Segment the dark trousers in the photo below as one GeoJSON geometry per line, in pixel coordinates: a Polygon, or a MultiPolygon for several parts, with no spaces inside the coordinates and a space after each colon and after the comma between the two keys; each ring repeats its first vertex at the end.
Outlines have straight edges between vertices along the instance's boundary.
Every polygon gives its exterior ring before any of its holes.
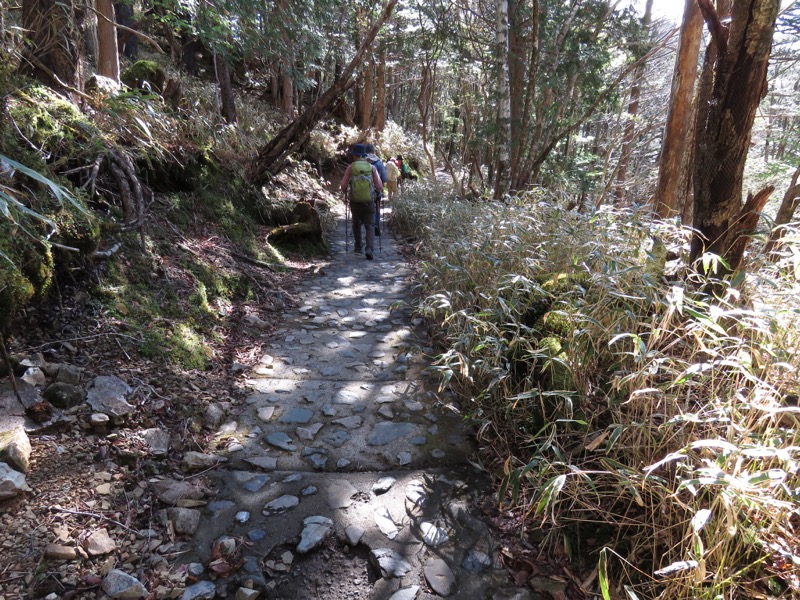
{"type": "Polygon", "coordinates": [[[358,251],[362,248],[362,235],[361,228],[364,227],[366,232],[366,244],[363,248],[367,254],[373,254],[374,238],[374,233],[375,203],[371,201],[362,203],[354,202],[350,203],[352,218],[352,229],[354,238],[355,250],[358,251]]]}

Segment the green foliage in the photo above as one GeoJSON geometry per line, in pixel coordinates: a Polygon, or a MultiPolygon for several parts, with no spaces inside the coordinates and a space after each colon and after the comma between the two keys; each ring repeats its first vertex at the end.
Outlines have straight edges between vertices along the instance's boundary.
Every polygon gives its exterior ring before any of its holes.
{"type": "MultiPolygon", "coordinates": [[[[421,269],[422,315],[441,326],[439,368],[443,383],[460,395],[462,405],[503,460],[496,461],[501,504],[528,520],[548,525],[545,541],[555,551],[571,539],[569,557],[579,563],[599,553],[600,594],[608,597],[614,587],[638,598],[687,598],[754,597],[765,591],[786,598],[800,591],[784,570],[800,563],[796,532],[763,524],[789,522],[800,510],[800,437],[795,420],[800,304],[780,290],[798,280],[779,282],[771,271],[763,270],[748,282],[758,302],[749,306],[736,291],[713,301],[680,280],[666,281],[659,243],[684,245],[689,233],[653,224],[636,212],[605,210],[588,216],[565,212],[549,202],[500,204],[460,202],[442,188],[419,184],[406,190],[394,208],[394,223],[404,234],[416,236],[423,251],[421,269]]],[[[592,571],[592,561],[577,566],[592,571]]]]}

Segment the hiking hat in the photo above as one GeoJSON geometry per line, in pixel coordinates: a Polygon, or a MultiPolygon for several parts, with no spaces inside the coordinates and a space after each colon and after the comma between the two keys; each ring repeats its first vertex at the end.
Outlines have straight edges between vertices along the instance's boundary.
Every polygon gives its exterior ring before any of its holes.
{"type": "Polygon", "coordinates": [[[348,150],[348,154],[362,158],[366,156],[367,152],[365,146],[362,144],[352,144],[348,150]]]}
{"type": "Polygon", "coordinates": [[[374,154],[376,150],[375,151],[375,146],[372,144],[366,144],[365,146],[364,144],[364,149],[367,154],[374,154]]]}

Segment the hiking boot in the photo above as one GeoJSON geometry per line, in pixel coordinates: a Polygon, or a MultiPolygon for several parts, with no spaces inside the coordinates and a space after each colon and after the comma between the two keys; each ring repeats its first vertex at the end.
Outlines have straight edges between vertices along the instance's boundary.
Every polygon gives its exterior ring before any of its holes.
{"type": "Polygon", "coordinates": [[[367,251],[366,254],[366,259],[369,260],[373,260],[373,253],[369,251],[367,251]]]}
{"type": "Polygon", "coordinates": [[[357,246],[355,247],[354,248],[354,252],[358,254],[361,254],[363,250],[362,249],[362,248],[357,246]]]}
{"type": "Polygon", "coordinates": [[[379,236],[381,235],[380,228],[381,227],[377,226],[375,228],[375,236],[379,236]]]}

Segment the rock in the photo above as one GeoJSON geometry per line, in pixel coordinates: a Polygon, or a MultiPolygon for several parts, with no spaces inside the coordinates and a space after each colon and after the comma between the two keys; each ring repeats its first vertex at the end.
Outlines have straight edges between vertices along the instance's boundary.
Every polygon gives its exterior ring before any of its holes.
{"type": "Polygon", "coordinates": [[[186,588],[180,598],[180,600],[213,600],[216,595],[216,587],[211,581],[201,581],[186,588]]]}
{"type": "Polygon", "coordinates": [[[247,511],[240,511],[235,514],[234,520],[240,524],[244,524],[248,522],[250,518],[250,513],[247,511]]]}
{"type": "Polygon", "coordinates": [[[298,505],[299,503],[299,498],[292,495],[285,495],[267,503],[261,512],[266,516],[272,515],[284,512],[298,505]]]}
{"type": "Polygon", "coordinates": [[[257,414],[260,419],[265,422],[269,422],[273,418],[276,408],[275,406],[264,406],[259,408],[258,409],[257,414]]]}
{"type": "Polygon", "coordinates": [[[352,503],[352,497],[359,491],[348,481],[343,479],[334,481],[330,484],[327,490],[327,498],[329,506],[332,510],[349,507],[352,503]]]}
{"type": "Polygon", "coordinates": [[[107,427],[110,421],[110,417],[103,413],[94,413],[90,415],[89,423],[91,427],[95,429],[101,430],[107,427]]]}
{"type": "Polygon", "coordinates": [[[394,413],[392,407],[388,404],[382,404],[378,410],[377,413],[383,417],[390,420],[394,418],[394,413]]]}
{"type": "Polygon", "coordinates": [[[381,506],[374,512],[374,517],[376,524],[383,534],[387,536],[390,539],[394,539],[399,532],[398,528],[392,516],[387,507],[381,506]]]}
{"type": "Polygon", "coordinates": [[[92,74],[86,81],[84,85],[84,92],[94,97],[101,98],[105,98],[119,94],[122,90],[122,85],[113,78],[97,74],[92,74]]]}
{"type": "Polygon", "coordinates": [[[266,538],[267,534],[264,530],[256,528],[251,530],[247,533],[247,537],[250,541],[255,542],[261,541],[266,538]]]}
{"type": "Polygon", "coordinates": [[[51,560],[73,560],[77,558],[77,551],[75,547],[56,544],[50,544],[45,548],[44,557],[51,560]]]}
{"type": "Polygon", "coordinates": [[[315,485],[311,485],[304,488],[301,491],[301,495],[304,496],[308,496],[316,494],[318,491],[318,489],[315,485]]]}
{"type": "Polygon", "coordinates": [[[85,392],[79,387],[69,383],[57,381],[48,386],[43,392],[43,397],[56,407],[62,409],[68,409],[79,405],[83,403],[85,399],[85,392]]]}
{"type": "Polygon", "coordinates": [[[119,419],[133,412],[134,407],[125,400],[132,390],[124,381],[115,376],[98,376],[93,381],[87,393],[87,401],[94,411],[106,414],[113,419],[119,419]]]}
{"type": "Polygon", "coordinates": [[[462,564],[465,570],[474,573],[480,573],[492,566],[492,559],[485,553],[475,549],[471,549],[467,554],[462,564]]]}
{"type": "Polygon", "coordinates": [[[260,591],[243,587],[240,587],[236,592],[234,600],[254,600],[259,597],[260,591]]]}
{"type": "Polygon", "coordinates": [[[83,374],[83,370],[76,366],[69,364],[52,363],[44,367],[45,373],[54,378],[55,382],[67,384],[74,386],[78,386],[80,384],[83,374]]]}
{"type": "Polygon", "coordinates": [[[266,475],[257,475],[250,479],[243,485],[244,489],[250,492],[255,493],[262,489],[264,485],[270,481],[270,477],[266,475]]]}
{"type": "Polygon", "coordinates": [[[191,451],[184,454],[181,463],[181,467],[186,471],[195,471],[208,469],[216,465],[221,462],[226,462],[227,458],[215,455],[202,453],[193,451],[191,451]]]}
{"type": "Polygon", "coordinates": [[[0,500],[13,497],[24,491],[31,491],[31,489],[27,484],[23,474],[13,469],[3,462],[0,462],[0,500]]]}
{"type": "Polygon", "coordinates": [[[438,595],[446,597],[450,595],[454,590],[456,581],[455,576],[450,568],[444,560],[440,559],[432,559],[423,568],[423,572],[426,580],[431,587],[438,595]]]}
{"type": "Polygon", "coordinates": [[[346,527],[345,536],[349,545],[354,546],[358,545],[358,544],[365,533],[365,529],[359,526],[353,525],[346,527]]]}
{"type": "Polygon", "coordinates": [[[114,551],[117,547],[116,543],[109,537],[107,529],[103,528],[96,531],[83,541],[83,548],[92,556],[100,556],[114,551]]]}
{"type": "Polygon", "coordinates": [[[17,471],[24,473],[28,473],[31,452],[32,450],[30,442],[23,426],[19,424],[6,430],[0,430],[0,461],[4,462],[17,471]]]}
{"type": "Polygon", "coordinates": [[[205,492],[202,488],[194,486],[190,483],[186,481],[179,481],[172,479],[165,479],[152,484],[154,492],[160,501],[166,504],[175,505],[182,499],[199,500],[205,496],[205,492]]]}
{"type": "Polygon", "coordinates": [[[383,477],[373,484],[371,489],[374,494],[379,495],[388,492],[391,487],[396,483],[396,478],[388,476],[387,477],[383,477]]]}
{"type": "Polygon", "coordinates": [[[417,597],[420,587],[416,585],[408,588],[401,589],[394,593],[388,600],[413,600],[417,597]]]}
{"type": "Polygon", "coordinates": [[[420,506],[424,504],[427,498],[427,493],[422,482],[418,480],[412,480],[407,484],[406,491],[406,498],[416,506],[420,506]]]}
{"type": "Polygon", "coordinates": [[[139,434],[147,445],[151,455],[159,457],[167,456],[170,446],[170,435],[168,431],[156,428],[152,428],[150,429],[142,430],[139,434]]]}
{"type": "Polygon", "coordinates": [[[402,578],[412,570],[412,566],[402,556],[390,549],[384,548],[370,550],[369,560],[373,567],[380,572],[382,577],[387,579],[393,577],[402,578]]]}
{"type": "Polygon", "coordinates": [[[173,526],[175,533],[180,534],[192,535],[196,532],[200,522],[201,514],[199,510],[188,508],[171,508],[167,510],[167,517],[173,526]]]}
{"type": "Polygon", "coordinates": [[[323,441],[329,444],[334,447],[340,447],[350,440],[352,436],[344,429],[336,429],[338,430],[332,431],[323,437],[323,441]]]}
{"type": "Polygon", "coordinates": [[[321,454],[315,453],[317,454],[312,454],[307,457],[308,459],[316,470],[324,470],[327,464],[328,458],[321,454]]]}
{"type": "Polygon", "coordinates": [[[275,457],[265,456],[260,457],[252,457],[245,459],[245,463],[246,462],[256,467],[266,471],[274,471],[277,467],[277,460],[275,457]]]}
{"type": "Polygon", "coordinates": [[[296,432],[298,438],[304,441],[313,441],[314,438],[323,426],[323,423],[316,423],[305,427],[297,427],[296,432]]]}
{"type": "Polygon", "coordinates": [[[443,450],[439,449],[433,449],[431,452],[431,456],[435,459],[439,460],[445,457],[447,455],[446,454],[443,450]]]}
{"type": "Polygon", "coordinates": [[[205,572],[205,568],[202,563],[194,562],[187,565],[187,575],[191,580],[195,581],[199,579],[205,572]]]}
{"type": "Polygon", "coordinates": [[[211,403],[206,408],[204,418],[204,422],[207,428],[214,429],[219,426],[225,416],[225,412],[221,405],[217,403],[211,403]]]}
{"type": "Polygon", "coordinates": [[[413,459],[412,453],[406,451],[402,451],[397,454],[398,463],[402,466],[405,466],[411,463],[413,459]]]}
{"type": "Polygon", "coordinates": [[[282,423],[299,424],[307,424],[313,417],[313,411],[303,408],[293,407],[283,413],[278,421],[282,423]]]}
{"type": "Polygon", "coordinates": [[[446,531],[429,522],[421,522],[420,529],[424,543],[431,547],[436,547],[448,541],[449,537],[446,531]]]}
{"type": "Polygon", "coordinates": [[[113,569],[107,574],[103,580],[102,587],[103,591],[111,598],[128,599],[136,599],[148,596],[148,592],[140,581],[134,577],[118,569],[113,569]]]}
{"type": "Polygon", "coordinates": [[[301,534],[301,539],[296,549],[299,554],[305,554],[319,546],[331,532],[333,529],[333,521],[327,517],[321,516],[311,516],[304,519],[304,528],[301,534]]]}
{"type": "Polygon", "coordinates": [[[395,423],[391,421],[384,421],[374,426],[367,437],[367,443],[371,446],[384,446],[409,435],[417,431],[417,426],[412,423],[395,423]]]}
{"type": "Polygon", "coordinates": [[[298,450],[296,446],[292,444],[292,440],[285,432],[274,432],[265,436],[265,441],[269,444],[275,447],[288,451],[293,451],[298,450]]]}
{"type": "Polygon", "coordinates": [[[29,367],[22,376],[21,379],[30,385],[36,387],[43,387],[46,383],[46,376],[40,367],[29,367]]]}
{"type": "Polygon", "coordinates": [[[338,469],[344,469],[350,465],[351,463],[352,462],[348,459],[343,457],[338,460],[336,465],[338,469]]]}
{"type": "Polygon", "coordinates": [[[359,415],[352,416],[341,418],[334,420],[333,423],[341,425],[348,429],[355,429],[361,426],[363,420],[359,415]]]}

